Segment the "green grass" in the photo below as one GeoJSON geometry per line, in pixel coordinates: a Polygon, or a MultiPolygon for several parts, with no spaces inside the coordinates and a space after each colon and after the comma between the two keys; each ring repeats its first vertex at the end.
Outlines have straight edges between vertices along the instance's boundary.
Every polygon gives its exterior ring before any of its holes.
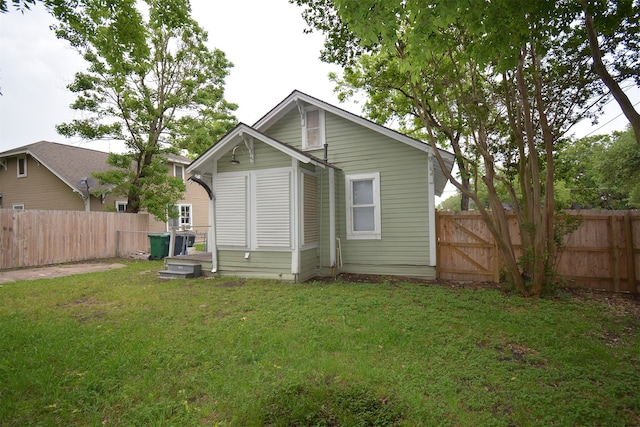
{"type": "Polygon", "coordinates": [[[443,286],[400,283],[314,283],[298,284],[230,279],[208,279],[161,281],[156,276],[163,262],[131,262],[124,269],[54,279],[8,283],[0,286],[0,426],[34,425],[181,426],[219,425],[328,426],[444,425],[459,426],[596,425],[619,426],[640,424],[640,319],[611,307],[602,296],[566,296],[535,300],[506,295],[496,290],[473,290],[443,286]]]}

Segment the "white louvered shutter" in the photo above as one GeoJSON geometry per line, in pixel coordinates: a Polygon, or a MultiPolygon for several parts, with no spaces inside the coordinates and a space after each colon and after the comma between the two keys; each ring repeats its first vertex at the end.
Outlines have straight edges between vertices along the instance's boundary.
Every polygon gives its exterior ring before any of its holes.
{"type": "Polygon", "coordinates": [[[256,244],[258,248],[291,248],[291,171],[266,171],[264,172],[256,172],[255,193],[255,204],[256,244]]]}
{"type": "Polygon", "coordinates": [[[215,212],[216,234],[217,244],[221,246],[235,246],[248,247],[247,230],[247,191],[248,175],[234,175],[229,176],[227,175],[218,175],[214,181],[215,201],[215,212]]]}

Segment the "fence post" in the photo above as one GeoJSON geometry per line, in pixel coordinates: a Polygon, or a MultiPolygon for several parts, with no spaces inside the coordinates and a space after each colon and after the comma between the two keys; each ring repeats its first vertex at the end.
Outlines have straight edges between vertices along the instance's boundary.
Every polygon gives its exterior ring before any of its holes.
{"type": "Polygon", "coordinates": [[[116,258],[119,258],[120,256],[120,247],[119,249],[120,243],[120,230],[117,230],[116,233],[116,258]]]}
{"type": "Polygon", "coordinates": [[[640,293],[640,289],[636,286],[635,265],[635,257],[633,245],[633,240],[631,220],[631,214],[628,210],[624,217],[624,228],[625,244],[627,263],[627,275],[631,292],[640,293]]]}

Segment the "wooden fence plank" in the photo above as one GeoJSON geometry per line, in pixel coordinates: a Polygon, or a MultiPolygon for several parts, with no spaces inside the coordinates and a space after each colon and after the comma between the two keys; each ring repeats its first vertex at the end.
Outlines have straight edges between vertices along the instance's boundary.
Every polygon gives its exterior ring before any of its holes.
{"type": "Polygon", "coordinates": [[[35,266],[92,259],[115,257],[117,249],[122,256],[135,252],[148,250],[149,215],[145,214],[133,214],[102,212],[26,210],[0,209],[0,269],[35,266]],[[118,230],[125,236],[117,243],[118,230]]]}
{"type": "MultiPolygon", "coordinates": [[[[567,211],[568,215],[577,216],[581,222],[575,231],[570,235],[565,237],[565,246],[557,262],[557,271],[568,286],[580,287],[617,292],[640,293],[640,211],[567,211]]],[[[471,281],[478,280],[498,280],[502,266],[497,246],[478,212],[437,212],[438,270],[438,277],[443,279],[471,281]]],[[[509,228],[514,245],[518,253],[522,253],[521,242],[514,214],[509,214],[509,228]]]]}

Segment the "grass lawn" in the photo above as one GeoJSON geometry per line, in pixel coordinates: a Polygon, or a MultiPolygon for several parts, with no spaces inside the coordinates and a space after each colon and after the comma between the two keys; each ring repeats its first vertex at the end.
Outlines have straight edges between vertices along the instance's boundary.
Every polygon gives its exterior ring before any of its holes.
{"type": "Polygon", "coordinates": [[[640,322],[636,300],[586,293],[560,294],[548,299],[525,299],[489,289],[475,290],[448,286],[401,283],[325,283],[285,284],[271,281],[220,279],[160,281],[157,277],[162,261],[129,262],[126,268],[63,278],[7,283],[0,286],[0,426],[117,426],[215,426],[309,426],[425,426],[640,425],[640,322]]]}

